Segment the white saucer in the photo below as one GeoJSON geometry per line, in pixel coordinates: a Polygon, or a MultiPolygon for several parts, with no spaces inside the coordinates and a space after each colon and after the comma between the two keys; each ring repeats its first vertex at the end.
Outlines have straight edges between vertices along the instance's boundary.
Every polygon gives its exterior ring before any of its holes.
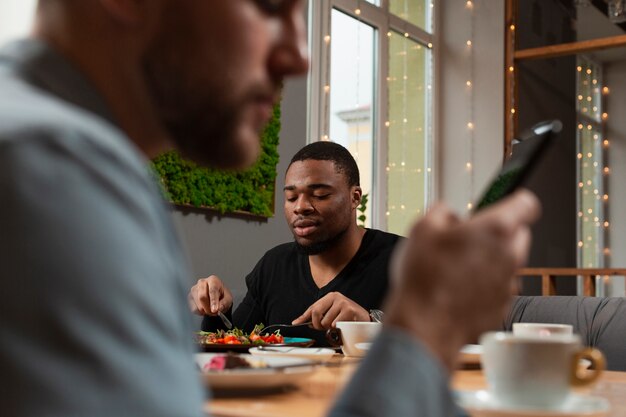
{"type": "Polygon", "coordinates": [[[478,391],[456,391],[456,397],[457,403],[468,412],[473,417],[535,417],[539,416],[546,417],[599,417],[608,415],[610,407],[609,402],[603,398],[576,394],[572,394],[560,408],[552,410],[546,410],[533,408],[523,409],[511,407],[505,407],[499,404],[495,403],[488,391],[482,390],[478,391]]]}
{"type": "Polygon", "coordinates": [[[307,359],[322,362],[326,362],[332,358],[335,354],[335,350],[330,348],[310,348],[282,346],[268,346],[264,347],[257,347],[249,349],[249,353],[255,356],[274,357],[286,357],[307,359]]]}

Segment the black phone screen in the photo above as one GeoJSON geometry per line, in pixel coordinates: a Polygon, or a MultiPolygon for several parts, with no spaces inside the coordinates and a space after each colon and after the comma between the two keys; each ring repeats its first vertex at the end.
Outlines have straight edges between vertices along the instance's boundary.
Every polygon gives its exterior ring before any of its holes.
{"type": "Polygon", "coordinates": [[[513,152],[510,158],[504,163],[502,168],[496,177],[490,184],[487,189],[478,202],[475,209],[477,211],[499,200],[515,191],[524,181],[545,152],[554,141],[555,138],[562,128],[562,123],[558,120],[553,120],[539,123],[514,140],[513,152]]]}

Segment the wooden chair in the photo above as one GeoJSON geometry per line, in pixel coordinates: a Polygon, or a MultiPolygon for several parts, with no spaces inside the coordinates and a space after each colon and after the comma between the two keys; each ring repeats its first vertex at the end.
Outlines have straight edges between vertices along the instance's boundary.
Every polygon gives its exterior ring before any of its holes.
{"type": "Polygon", "coordinates": [[[575,278],[579,276],[583,276],[583,296],[596,296],[596,277],[621,276],[626,276],[626,268],[522,268],[517,271],[516,276],[537,276],[541,277],[542,283],[542,295],[556,295],[556,278],[560,276],[572,276],[575,278]]]}

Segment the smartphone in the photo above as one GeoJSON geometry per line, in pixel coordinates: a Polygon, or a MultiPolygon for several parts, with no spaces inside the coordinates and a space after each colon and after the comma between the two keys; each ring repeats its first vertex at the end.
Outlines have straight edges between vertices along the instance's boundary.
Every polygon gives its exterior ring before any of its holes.
{"type": "Polygon", "coordinates": [[[551,120],[538,123],[517,138],[513,140],[513,149],[511,157],[506,160],[498,174],[488,187],[475,206],[475,212],[499,200],[512,193],[523,184],[524,180],[528,177],[532,170],[554,142],[559,133],[562,129],[562,123],[558,120],[551,120]]]}

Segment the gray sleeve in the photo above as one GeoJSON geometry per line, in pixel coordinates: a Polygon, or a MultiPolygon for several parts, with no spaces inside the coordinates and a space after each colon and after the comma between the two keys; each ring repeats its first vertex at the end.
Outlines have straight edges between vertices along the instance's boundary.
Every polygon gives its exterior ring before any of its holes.
{"type": "Polygon", "coordinates": [[[457,417],[466,415],[455,404],[448,386],[448,375],[430,354],[411,336],[397,329],[385,329],[377,339],[361,365],[329,414],[330,417],[423,417],[457,417]]]}
{"type": "Polygon", "coordinates": [[[48,132],[23,132],[9,141],[0,141],[0,268],[2,279],[0,294],[0,367],[3,377],[0,383],[0,400],[3,416],[93,416],[117,416],[188,417],[200,415],[204,395],[192,361],[191,318],[185,303],[189,279],[176,237],[145,166],[130,165],[113,150],[91,138],[68,132],[59,137],[48,132]]]}

